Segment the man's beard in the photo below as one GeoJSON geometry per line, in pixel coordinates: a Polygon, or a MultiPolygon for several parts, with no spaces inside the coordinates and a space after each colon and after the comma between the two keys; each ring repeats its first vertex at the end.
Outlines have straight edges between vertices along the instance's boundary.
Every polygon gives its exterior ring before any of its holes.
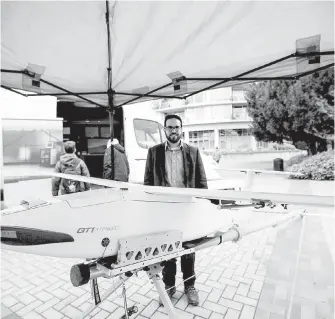
{"type": "Polygon", "coordinates": [[[181,135],[175,134],[170,134],[172,135],[167,136],[169,135],[166,135],[167,139],[169,142],[175,144],[173,143],[178,143],[180,140],[181,139],[181,135]]]}

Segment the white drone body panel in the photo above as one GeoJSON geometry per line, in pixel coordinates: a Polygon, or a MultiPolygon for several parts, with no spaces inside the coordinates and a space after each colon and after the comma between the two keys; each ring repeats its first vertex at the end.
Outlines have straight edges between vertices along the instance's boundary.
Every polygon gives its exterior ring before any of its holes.
{"type": "Polygon", "coordinates": [[[96,258],[116,255],[119,248],[119,239],[162,232],[177,230],[183,232],[183,242],[201,238],[220,229],[229,227],[232,222],[233,213],[226,210],[220,210],[208,200],[183,196],[150,194],[139,189],[125,190],[103,189],[61,196],[54,200],[43,205],[23,210],[14,209],[2,211],[2,248],[9,250],[48,256],[75,258],[96,258]],[[105,248],[101,242],[108,238],[109,245],[105,248]]]}

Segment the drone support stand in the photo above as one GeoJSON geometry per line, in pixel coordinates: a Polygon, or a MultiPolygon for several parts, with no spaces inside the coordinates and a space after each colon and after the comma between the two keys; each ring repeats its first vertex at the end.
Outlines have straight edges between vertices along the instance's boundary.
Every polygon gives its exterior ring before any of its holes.
{"type": "Polygon", "coordinates": [[[161,279],[159,274],[163,268],[160,264],[156,264],[154,265],[149,266],[149,270],[147,270],[147,274],[150,280],[151,279],[152,280],[154,285],[167,312],[170,319],[177,319],[178,317],[175,311],[175,309],[165,289],[162,279],[161,279]]]}
{"type": "MultiPolygon", "coordinates": [[[[128,278],[124,275],[121,275],[121,276],[117,278],[110,289],[106,290],[102,296],[101,295],[101,299],[100,303],[107,299],[112,294],[120,287],[121,287],[128,278]]],[[[85,312],[83,312],[80,318],[86,318],[97,306],[96,304],[92,304],[85,312]]],[[[117,297],[116,295],[113,299],[117,297]]],[[[112,299],[109,300],[112,301],[112,299]]]]}

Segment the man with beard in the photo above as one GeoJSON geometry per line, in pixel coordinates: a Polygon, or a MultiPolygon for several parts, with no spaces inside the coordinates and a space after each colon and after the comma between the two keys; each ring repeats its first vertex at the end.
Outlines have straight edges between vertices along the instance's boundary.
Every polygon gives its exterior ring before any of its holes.
{"type": "MultiPolygon", "coordinates": [[[[181,141],[182,131],[182,121],[180,117],[176,115],[166,115],[164,123],[164,128],[167,141],[163,143],[150,148],[148,152],[145,171],[144,181],[144,185],[187,188],[208,188],[204,167],[199,150],[195,147],[189,145],[181,141]]],[[[189,303],[195,306],[199,304],[199,296],[194,286],[195,282],[195,274],[194,270],[195,258],[195,253],[181,256],[181,269],[183,273],[184,286],[186,295],[189,303]]],[[[176,290],[175,284],[176,268],[176,259],[172,259],[167,262],[162,272],[165,289],[171,299],[176,290]]]]}

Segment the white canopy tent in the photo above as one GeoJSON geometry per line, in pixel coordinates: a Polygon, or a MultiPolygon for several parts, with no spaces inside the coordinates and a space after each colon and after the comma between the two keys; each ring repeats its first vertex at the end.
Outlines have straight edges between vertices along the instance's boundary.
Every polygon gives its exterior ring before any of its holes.
{"type": "Polygon", "coordinates": [[[330,1],[197,1],[52,1],[1,1],[1,86],[8,89],[20,89],[41,94],[57,95],[58,99],[75,101],[76,105],[87,106],[118,106],[131,102],[138,96],[142,100],[163,97],[185,98],[190,94],[213,87],[228,86],[241,82],[275,78],[290,79],[321,68],[333,66],[334,32],[334,3],[330,1]],[[108,93],[113,100],[108,101],[108,93]]]}

